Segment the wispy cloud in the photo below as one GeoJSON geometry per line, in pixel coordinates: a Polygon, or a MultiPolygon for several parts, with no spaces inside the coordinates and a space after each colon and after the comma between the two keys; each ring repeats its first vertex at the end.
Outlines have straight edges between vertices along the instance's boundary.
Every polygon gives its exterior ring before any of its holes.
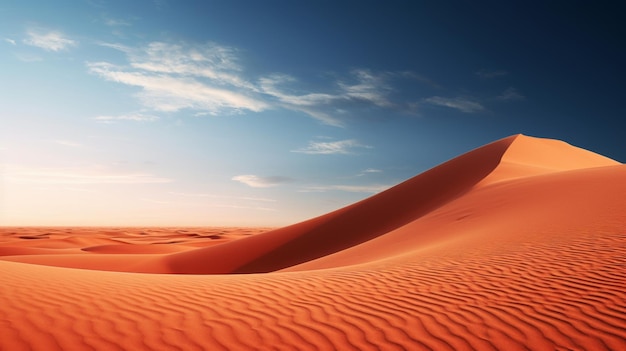
{"type": "Polygon", "coordinates": [[[325,93],[301,93],[299,94],[294,92],[288,93],[278,87],[296,83],[297,81],[294,77],[283,74],[273,74],[259,79],[259,86],[263,93],[271,96],[277,98],[280,102],[291,106],[306,107],[314,106],[322,104],[327,104],[339,98],[339,96],[325,93]]]}
{"type": "Polygon", "coordinates": [[[178,207],[187,206],[201,207],[224,208],[243,210],[272,211],[278,211],[274,208],[270,206],[277,200],[257,197],[235,196],[222,195],[199,193],[192,193],[170,192],[168,194],[173,196],[168,196],[167,199],[156,199],[144,198],[142,200],[158,204],[163,204],[174,205],[178,207]]]}
{"type": "Polygon", "coordinates": [[[350,83],[339,82],[339,85],[342,89],[344,98],[365,101],[381,107],[391,107],[393,104],[388,100],[387,96],[390,89],[387,83],[387,80],[384,74],[378,75],[373,74],[370,70],[355,70],[352,72],[356,82],[350,83]]]}
{"type": "Polygon", "coordinates": [[[229,200],[243,200],[247,201],[266,202],[276,202],[276,200],[268,198],[250,197],[239,196],[221,195],[214,194],[198,193],[188,193],[174,192],[170,192],[170,194],[183,197],[200,198],[224,199],[229,200]]]}
{"type": "Polygon", "coordinates": [[[339,191],[359,193],[369,193],[373,194],[378,193],[387,189],[391,187],[391,185],[373,184],[375,185],[339,185],[317,186],[313,186],[304,188],[298,191],[301,192],[316,192],[339,191]]]}
{"type": "Polygon", "coordinates": [[[18,183],[53,184],[142,184],[165,183],[173,182],[171,179],[156,176],[146,173],[129,173],[113,172],[95,168],[78,168],[74,167],[62,168],[46,168],[11,166],[7,166],[4,171],[6,179],[11,182],[18,183]]]}
{"type": "Polygon", "coordinates": [[[308,107],[290,106],[287,108],[293,111],[301,112],[313,118],[321,123],[332,126],[337,127],[344,127],[345,125],[343,121],[336,116],[336,114],[320,111],[319,106],[313,107],[308,107]]]}
{"type": "Polygon", "coordinates": [[[8,43],[15,46],[16,45],[16,41],[10,38],[4,38],[3,40],[8,43]]]}
{"type": "Polygon", "coordinates": [[[289,105],[298,106],[314,106],[327,105],[335,102],[358,101],[365,101],[380,106],[385,107],[392,106],[386,96],[388,88],[383,75],[375,75],[368,70],[354,70],[351,74],[349,80],[342,80],[337,83],[338,90],[328,93],[289,93],[279,88],[279,86],[298,82],[295,78],[287,75],[277,74],[262,78],[259,80],[261,91],[276,98],[281,102],[289,105]]]}
{"type": "Polygon", "coordinates": [[[190,203],[196,206],[205,206],[215,208],[244,209],[247,210],[272,211],[278,211],[274,208],[268,206],[272,203],[277,201],[273,199],[252,197],[233,196],[199,193],[192,193],[170,192],[169,194],[176,196],[178,198],[173,202],[168,201],[167,203],[175,203],[179,205],[189,205],[190,203]]]}
{"type": "Polygon", "coordinates": [[[384,172],[382,170],[371,168],[369,168],[364,170],[358,174],[356,175],[359,176],[363,176],[369,174],[380,173],[384,172]]]}
{"type": "Polygon", "coordinates": [[[524,100],[525,96],[520,93],[517,89],[510,87],[505,90],[502,94],[497,97],[498,100],[505,101],[509,101],[524,100]]]}
{"type": "Polygon", "coordinates": [[[146,122],[150,122],[158,120],[159,118],[158,116],[150,115],[139,113],[135,113],[131,114],[126,114],[114,116],[104,116],[106,115],[94,117],[94,120],[104,123],[112,123],[118,121],[129,121],[146,122]]]}
{"type": "Polygon", "coordinates": [[[221,204],[211,204],[208,206],[218,208],[243,209],[250,210],[269,211],[277,211],[277,209],[268,207],[256,206],[249,206],[233,204],[223,204],[219,203],[221,204]]]}
{"type": "Polygon", "coordinates": [[[221,85],[230,85],[255,90],[255,87],[240,76],[242,69],[238,62],[237,49],[209,42],[203,45],[186,46],[161,42],[153,42],[142,50],[131,51],[129,59],[132,67],[150,72],[170,74],[182,76],[207,78],[221,85]]]}
{"type": "Polygon", "coordinates": [[[264,188],[276,186],[285,183],[293,181],[293,179],[288,177],[280,176],[269,176],[245,175],[239,175],[231,178],[231,180],[237,181],[254,188],[264,188]]]}
{"type": "Polygon", "coordinates": [[[481,78],[485,79],[489,79],[496,78],[508,75],[508,72],[504,70],[494,69],[482,69],[474,73],[481,78]]]}
{"type": "Polygon", "coordinates": [[[126,53],[126,62],[121,64],[102,61],[87,63],[89,71],[107,80],[138,87],[142,90],[137,94],[145,108],[161,111],[193,110],[193,114],[208,114],[215,115],[227,113],[254,112],[280,108],[303,113],[325,124],[339,127],[344,126],[341,116],[357,108],[371,107],[394,108],[404,105],[393,102],[391,98],[393,90],[389,82],[395,79],[415,79],[408,71],[396,74],[386,72],[376,73],[366,69],[353,70],[348,74],[328,81],[328,87],[319,91],[306,90],[296,77],[278,73],[255,77],[248,76],[240,62],[238,49],[214,43],[197,44],[153,42],[143,47],[130,47],[116,43],[103,43],[99,45],[126,53]]]}
{"type": "Polygon", "coordinates": [[[474,113],[479,112],[485,110],[484,106],[478,102],[466,98],[460,97],[450,98],[435,96],[423,100],[424,103],[451,108],[466,113],[474,113]]]}
{"type": "Polygon", "coordinates": [[[27,38],[23,40],[25,44],[41,48],[47,51],[59,51],[64,50],[70,47],[78,45],[77,41],[68,38],[62,33],[58,31],[49,31],[38,29],[32,29],[27,31],[27,38]]]}
{"type": "Polygon", "coordinates": [[[99,42],[98,41],[98,45],[104,47],[110,48],[128,54],[130,54],[137,49],[119,43],[99,42]]]}
{"type": "Polygon", "coordinates": [[[370,146],[359,143],[356,139],[349,139],[345,140],[326,142],[319,142],[311,141],[308,146],[298,149],[291,151],[293,152],[309,154],[323,154],[327,155],[332,154],[349,154],[353,153],[352,149],[359,148],[373,148],[370,146]]]}
{"type": "Polygon", "coordinates": [[[305,113],[325,124],[336,126],[343,126],[343,124],[332,112],[343,109],[341,107],[352,104],[363,104],[387,108],[394,107],[388,98],[388,94],[391,90],[387,82],[388,75],[384,74],[377,75],[368,70],[361,69],[352,71],[348,79],[337,80],[335,89],[328,92],[303,92],[291,87],[299,82],[293,77],[281,73],[259,78],[259,88],[263,93],[277,100],[280,105],[285,108],[305,113]]]}
{"type": "Polygon", "coordinates": [[[218,59],[208,58],[201,52],[189,53],[189,58],[177,55],[169,58],[166,54],[163,60],[157,62],[155,51],[167,51],[161,45],[156,48],[152,47],[147,50],[148,58],[139,62],[133,59],[131,67],[121,67],[104,62],[88,63],[89,71],[108,80],[142,88],[138,96],[146,107],[152,109],[160,111],[177,111],[183,109],[189,109],[206,112],[215,115],[219,113],[236,112],[246,110],[258,112],[268,108],[267,104],[260,100],[249,96],[237,86],[233,86],[233,82],[244,85],[244,83],[226,73],[222,74],[220,69],[211,66],[206,62],[219,61],[220,65],[231,66],[226,62],[218,59]],[[203,70],[194,62],[187,62],[188,58],[192,61],[204,61],[209,67],[203,70]],[[199,80],[199,78],[207,78],[213,74],[214,79],[207,83],[199,80]],[[222,87],[229,83],[231,87],[222,87]]]}

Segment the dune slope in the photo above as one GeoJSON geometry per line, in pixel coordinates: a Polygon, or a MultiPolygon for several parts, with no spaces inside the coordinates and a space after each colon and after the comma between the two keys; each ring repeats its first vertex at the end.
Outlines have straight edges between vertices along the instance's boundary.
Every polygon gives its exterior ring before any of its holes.
{"type": "MultiPolygon", "coordinates": [[[[276,271],[333,254],[379,237],[415,221],[432,211],[480,187],[502,181],[570,170],[618,165],[618,162],[559,141],[534,138],[521,135],[515,135],[484,146],[460,156],[368,199],[314,219],[257,236],[215,247],[172,255],[165,260],[170,272],[181,273],[252,273],[276,271]]],[[[413,245],[425,244],[433,237],[427,233],[421,233],[412,241],[413,245]]]]}
{"type": "Polygon", "coordinates": [[[0,260],[0,350],[386,350],[626,350],[626,165],[560,142],[515,135],[476,149],[380,194],[332,213],[292,226],[198,249],[189,237],[194,233],[151,229],[163,245],[181,245],[170,249],[148,248],[150,229],[85,235],[84,239],[68,241],[51,229],[46,238],[10,232],[28,239],[0,240],[5,255],[0,260]],[[106,260],[114,261],[117,252],[120,258],[117,270],[163,273],[273,272],[260,274],[148,274],[54,267],[61,264],[99,270],[106,260]],[[135,248],[120,249],[122,243],[142,243],[135,248]],[[73,242],[88,250],[68,247],[73,242]]]}

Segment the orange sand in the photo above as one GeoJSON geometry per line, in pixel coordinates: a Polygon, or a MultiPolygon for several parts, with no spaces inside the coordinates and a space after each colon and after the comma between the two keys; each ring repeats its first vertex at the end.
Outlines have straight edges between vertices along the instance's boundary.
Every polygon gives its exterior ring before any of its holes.
{"type": "Polygon", "coordinates": [[[203,228],[2,228],[0,239],[0,350],[357,350],[626,350],[626,165],[558,141],[516,135],[491,143],[447,162],[375,196],[320,217],[280,229],[203,228]]]}

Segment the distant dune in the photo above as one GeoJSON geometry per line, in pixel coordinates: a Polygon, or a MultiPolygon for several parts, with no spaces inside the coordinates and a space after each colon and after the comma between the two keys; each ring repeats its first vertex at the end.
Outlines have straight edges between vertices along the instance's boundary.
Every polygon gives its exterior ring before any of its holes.
{"type": "Polygon", "coordinates": [[[560,141],[515,135],[475,149],[372,197],[308,221],[280,228],[0,228],[0,350],[485,350],[626,350],[626,165],[560,141]]]}

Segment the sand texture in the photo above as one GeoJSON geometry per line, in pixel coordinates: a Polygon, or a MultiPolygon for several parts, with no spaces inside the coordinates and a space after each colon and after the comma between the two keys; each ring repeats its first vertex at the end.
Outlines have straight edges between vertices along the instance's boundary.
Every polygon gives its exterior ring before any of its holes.
{"type": "Polygon", "coordinates": [[[0,228],[0,351],[53,350],[626,350],[626,165],[559,141],[515,135],[475,149],[372,197],[333,212],[283,228],[0,228]]]}

